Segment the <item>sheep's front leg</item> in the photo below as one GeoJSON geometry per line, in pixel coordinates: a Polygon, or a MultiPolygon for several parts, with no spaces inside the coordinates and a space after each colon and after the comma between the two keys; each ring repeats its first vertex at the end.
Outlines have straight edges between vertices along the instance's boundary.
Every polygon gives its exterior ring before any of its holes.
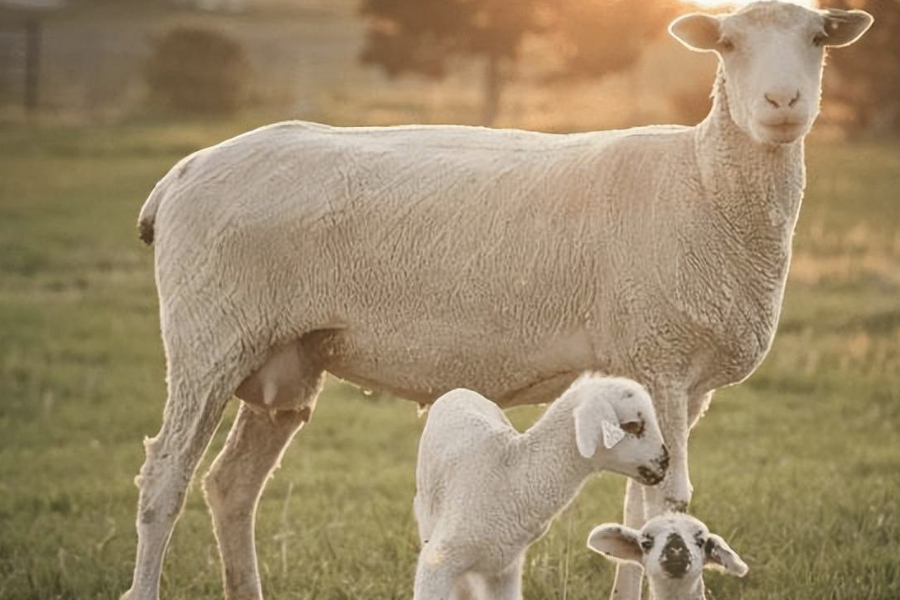
{"type": "MultiPolygon", "coordinates": [[[[692,492],[688,471],[688,441],[690,426],[688,396],[665,385],[651,386],[651,393],[659,422],[670,456],[670,464],[666,477],[660,484],[651,487],[643,486],[629,480],[626,492],[625,522],[629,527],[640,528],[646,521],[667,511],[685,512],[691,500],[692,492]]],[[[642,595],[642,571],[639,567],[620,562],[617,566],[615,583],[611,598],[615,600],[639,600],[642,595]]]]}
{"type": "MultiPolygon", "coordinates": [[[[618,561],[616,571],[613,591],[611,596],[612,600],[635,600],[641,597],[643,578],[643,570],[639,565],[618,561]]],[[[632,479],[627,479],[624,513],[624,525],[634,529],[639,529],[645,524],[644,495],[642,486],[632,479]]]]}
{"type": "Polygon", "coordinates": [[[647,520],[669,511],[686,512],[691,500],[693,489],[689,478],[688,455],[688,445],[690,429],[689,400],[686,394],[671,390],[664,390],[653,396],[660,425],[670,456],[669,468],[664,480],[656,486],[644,487],[645,515],[647,520]]]}

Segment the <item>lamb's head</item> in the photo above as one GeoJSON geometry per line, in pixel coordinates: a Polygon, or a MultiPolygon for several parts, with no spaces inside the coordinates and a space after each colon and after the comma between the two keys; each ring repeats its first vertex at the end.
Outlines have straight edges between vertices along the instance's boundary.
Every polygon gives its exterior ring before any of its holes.
{"type": "Polygon", "coordinates": [[[575,394],[577,403],[574,412],[576,446],[584,458],[594,461],[600,469],[613,471],[634,478],[646,485],[655,485],[664,479],[668,467],[669,459],[650,396],[641,385],[630,379],[586,375],[576,381],[567,393],[575,394]]]}
{"type": "Polygon", "coordinates": [[[644,568],[654,597],[660,600],[675,598],[682,600],[700,599],[704,597],[702,574],[704,567],[718,568],[729,574],[742,577],[747,573],[748,567],[720,536],[710,533],[705,524],[693,517],[682,513],[669,513],[650,519],[640,531],[617,524],[605,524],[597,527],[590,533],[587,544],[590,549],[613,559],[637,563],[644,568]]]}
{"type": "Polygon", "coordinates": [[[825,48],[847,46],[861,37],[874,21],[868,13],[858,10],[815,10],[779,1],[754,2],[734,14],[715,16],[693,13],[679,18],[670,25],[670,33],[689,48],[699,51],[712,51],[718,54],[723,75],[729,113],[736,125],[758,143],[781,144],[794,142],[807,134],[818,114],[825,48]]]}

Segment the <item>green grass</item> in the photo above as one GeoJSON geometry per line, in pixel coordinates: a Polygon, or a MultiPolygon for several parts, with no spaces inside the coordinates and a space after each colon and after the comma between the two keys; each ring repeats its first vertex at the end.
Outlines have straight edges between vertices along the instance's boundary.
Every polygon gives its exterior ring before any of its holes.
{"type": "MultiPolygon", "coordinates": [[[[155,181],[185,153],[247,128],[252,122],[146,122],[88,127],[6,125],[0,137],[0,600],[115,598],[129,586],[135,542],[133,523],[137,491],[132,481],[144,457],[140,439],[157,431],[165,396],[151,253],[136,240],[136,212],[155,181]]],[[[691,469],[696,491],[692,510],[731,542],[752,568],[743,581],[712,574],[706,577],[714,599],[900,599],[900,219],[900,143],[815,145],[809,150],[809,189],[795,242],[796,260],[778,337],[765,365],[746,384],[720,392],[692,438],[691,469]]],[[[413,404],[330,382],[314,420],[300,435],[262,500],[257,528],[264,587],[269,597],[325,600],[410,598],[417,545],[411,507],[416,443],[421,427],[413,404]]],[[[611,587],[612,565],[583,549],[591,525],[620,518],[623,478],[610,475],[595,480],[528,556],[526,599],[603,598],[611,587]]],[[[208,515],[195,485],[168,554],[162,592],[165,600],[221,598],[220,574],[208,515]]],[[[513,418],[523,426],[539,412],[536,408],[513,410],[513,418]]],[[[225,423],[205,464],[224,439],[225,423]]]]}

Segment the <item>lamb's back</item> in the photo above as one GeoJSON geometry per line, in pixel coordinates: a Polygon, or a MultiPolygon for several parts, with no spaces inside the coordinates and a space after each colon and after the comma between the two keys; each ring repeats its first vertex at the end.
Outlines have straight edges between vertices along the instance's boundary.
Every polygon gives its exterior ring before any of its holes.
{"type": "Polygon", "coordinates": [[[423,537],[439,517],[445,500],[467,495],[478,487],[483,473],[494,470],[492,465],[503,457],[518,434],[501,409],[491,401],[471,390],[459,389],[446,393],[431,406],[420,442],[417,467],[416,514],[423,537]]]}

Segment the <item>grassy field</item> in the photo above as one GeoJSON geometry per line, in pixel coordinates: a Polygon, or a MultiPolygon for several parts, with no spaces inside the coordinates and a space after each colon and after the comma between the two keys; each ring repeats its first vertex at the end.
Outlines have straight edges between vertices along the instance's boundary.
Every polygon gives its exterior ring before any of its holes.
{"type": "MultiPolygon", "coordinates": [[[[181,155],[249,127],[250,122],[134,122],[121,125],[82,127],[5,125],[0,139],[0,600],[115,598],[129,586],[135,541],[133,522],[137,491],[132,481],[143,459],[141,439],[157,431],[164,398],[163,366],[150,252],[136,240],[135,214],[154,183],[181,155]]],[[[706,577],[714,599],[900,599],[900,201],[900,143],[813,145],[809,152],[809,188],[796,241],[796,259],[778,337],[764,367],[745,384],[720,392],[692,439],[693,511],[731,542],[750,566],[748,578],[735,581],[713,573],[706,577]]],[[[299,437],[264,496],[257,525],[261,563],[267,597],[326,600],[410,598],[417,546],[411,507],[416,443],[422,424],[412,403],[362,392],[336,381],[329,383],[314,420],[299,437]]],[[[613,567],[583,548],[591,525],[620,518],[623,478],[610,475],[595,480],[528,556],[525,596],[530,600],[604,598],[611,586],[613,567]]],[[[165,600],[221,598],[219,566],[206,508],[195,485],[168,554],[162,592],[165,600]]],[[[539,411],[533,408],[513,410],[513,418],[524,427],[539,411]]],[[[214,452],[223,442],[226,422],[214,442],[214,452]]]]}

